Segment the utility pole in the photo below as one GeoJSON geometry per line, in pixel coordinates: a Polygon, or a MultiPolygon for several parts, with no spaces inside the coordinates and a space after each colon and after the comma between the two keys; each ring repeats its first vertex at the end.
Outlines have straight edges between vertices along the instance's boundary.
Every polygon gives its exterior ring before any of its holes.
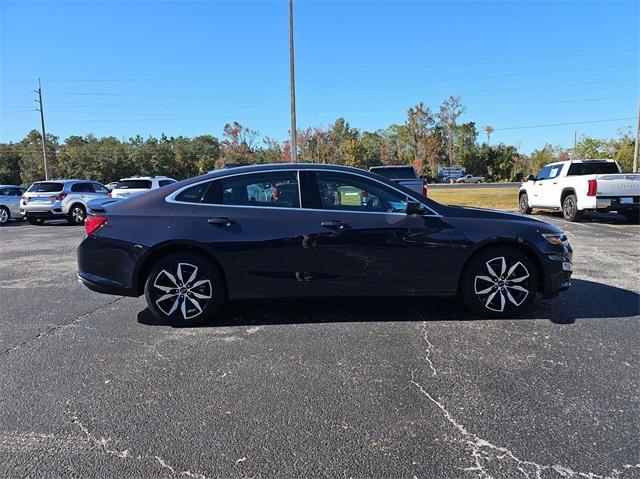
{"type": "Polygon", "coordinates": [[[577,160],[577,131],[574,131],[574,141],[573,156],[572,160],[577,160]]]}
{"type": "Polygon", "coordinates": [[[293,19],[293,0],[289,0],[289,38],[290,60],[290,100],[291,130],[291,161],[296,164],[297,160],[297,138],[296,118],[295,95],[295,85],[294,62],[294,42],[293,19]]]}
{"type": "Polygon", "coordinates": [[[43,106],[42,97],[41,84],[40,77],[38,80],[38,90],[34,90],[38,95],[38,99],[34,100],[40,105],[36,110],[40,112],[41,122],[41,138],[44,166],[45,180],[49,180],[48,173],[48,168],[46,150],[46,141],[45,126],[43,106]]]}
{"type": "Polygon", "coordinates": [[[640,131],[640,99],[638,103],[637,124],[635,140],[634,156],[633,161],[633,171],[631,172],[638,173],[638,157],[639,153],[640,131]]]}

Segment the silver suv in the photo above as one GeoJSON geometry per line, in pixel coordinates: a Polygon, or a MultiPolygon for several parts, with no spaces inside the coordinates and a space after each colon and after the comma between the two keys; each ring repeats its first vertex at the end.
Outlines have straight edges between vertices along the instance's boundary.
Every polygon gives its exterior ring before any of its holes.
{"type": "Polygon", "coordinates": [[[33,183],[22,197],[20,204],[20,214],[32,225],[42,225],[46,219],[66,219],[71,224],[82,225],[86,217],[87,202],[93,199],[107,196],[109,191],[105,186],[97,182],[86,180],[52,180],[33,183]]]}
{"type": "Polygon", "coordinates": [[[11,219],[20,219],[19,208],[21,196],[26,190],[25,188],[13,185],[0,185],[0,227],[6,223],[11,219]]]}

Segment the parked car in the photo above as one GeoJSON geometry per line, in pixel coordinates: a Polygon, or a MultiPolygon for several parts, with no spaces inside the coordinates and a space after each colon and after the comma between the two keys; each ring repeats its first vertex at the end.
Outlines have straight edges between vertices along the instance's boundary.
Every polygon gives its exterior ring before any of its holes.
{"type": "Polygon", "coordinates": [[[67,180],[38,181],[31,185],[20,201],[20,213],[30,224],[39,225],[50,219],[66,219],[70,224],[83,225],[85,220],[87,212],[87,202],[94,198],[105,197],[110,193],[105,186],[97,182],[86,180],[67,180]]]}
{"type": "Polygon", "coordinates": [[[112,198],[125,198],[137,195],[145,192],[175,183],[175,179],[162,176],[152,176],[148,177],[138,177],[124,178],[117,182],[110,194],[112,198]]]}
{"type": "Polygon", "coordinates": [[[20,186],[12,185],[0,185],[0,227],[13,219],[22,219],[20,212],[20,200],[26,189],[20,186]]]}
{"type": "Polygon", "coordinates": [[[133,296],[145,295],[150,310],[163,321],[186,326],[210,320],[227,299],[263,297],[374,296],[460,296],[471,309],[486,316],[509,317],[527,308],[538,292],[549,298],[570,287],[573,253],[562,230],[536,219],[500,212],[441,205],[385,177],[348,167],[310,164],[254,165],[235,170],[223,170],[180,182],[129,200],[106,205],[104,213],[87,217],[87,236],[78,249],[78,279],[89,288],[100,293],[133,296]],[[270,201],[250,201],[250,190],[276,184],[297,185],[270,201]],[[343,200],[355,190],[361,201],[343,200]]]}
{"type": "Polygon", "coordinates": [[[640,203],[640,174],[625,174],[614,160],[569,160],[546,165],[535,177],[531,176],[519,189],[519,208],[521,213],[530,214],[533,208],[548,209],[561,209],[565,220],[577,222],[585,211],[616,211],[625,215],[629,221],[637,223],[639,219],[640,203]]]}
{"type": "Polygon", "coordinates": [[[109,191],[112,191],[116,186],[118,182],[111,182],[105,185],[109,191]]]}
{"type": "Polygon", "coordinates": [[[87,215],[91,215],[104,212],[106,205],[114,203],[121,200],[117,198],[112,198],[108,196],[104,197],[101,197],[88,201],[87,206],[87,215]]]}
{"type": "Polygon", "coordinates": [[[486,178],[482,176],[474,176],[470,174],[467,174],[467,175],[460,177],[455,180],[456,183],[480,183],[485,182],[486,178]]]}
{"type": "Polygon", "coordinates": [[[450,176],[445,176],[441,178],[440,182],[446,184],[455,183],[458,178],[460,178],[459,176],[453,175],[448,175],[450,176]]]}
{"type": "Polygon", "coordinates": [[[380,175],[389,180],[393,181],[422,195],[427,197],[428,189],[428,184],[427,180],[418,176],[414,168],[410,166],[378,166],[370,168],[370,172],[380,175]]]}

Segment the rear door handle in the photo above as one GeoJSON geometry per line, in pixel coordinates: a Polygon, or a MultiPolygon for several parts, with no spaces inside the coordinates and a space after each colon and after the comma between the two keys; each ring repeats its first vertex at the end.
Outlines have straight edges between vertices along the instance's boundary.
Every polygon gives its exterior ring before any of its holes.
{"type": "Polygon", "coordinates": [[[232,223],[231,219],[226,217],[218,217],[216,218],[210,218],[207,220],[208,224],[213,225],[229,227],[232,223]]]}
{"type": "Polygon", "coordinates": [[[325,221],[321,222],[321,226],[325,228],[332,229],[336,229],[341,230],[348,226],[347,224],[341,221],[337,221],[333,220],[335,221],[325,221]]]}

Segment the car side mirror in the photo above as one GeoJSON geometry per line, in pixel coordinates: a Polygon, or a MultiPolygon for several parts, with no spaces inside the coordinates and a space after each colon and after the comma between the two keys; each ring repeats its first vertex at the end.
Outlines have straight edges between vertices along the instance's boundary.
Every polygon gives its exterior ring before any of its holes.
{"type": "Polygon", "coordinates": [[[422,204],[418,202],[408,202],[406,208],[406,214],[409,215],[420,215],[425,214],[426,210],[422,204]]]}
{"type": "Polygon", "coordinates": [[[536,179],[534,175],[528,175],[527,180],[530,181],[534,181],[535,183],[536,179]]]}

